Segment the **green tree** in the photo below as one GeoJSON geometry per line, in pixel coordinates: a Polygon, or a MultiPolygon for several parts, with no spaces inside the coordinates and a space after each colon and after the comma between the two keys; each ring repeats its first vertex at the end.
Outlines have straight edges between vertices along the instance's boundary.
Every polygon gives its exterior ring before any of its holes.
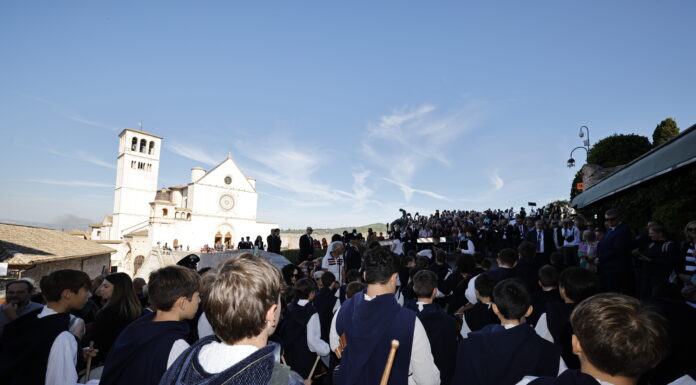
{"type": "Polygon", "coordinates": [[[613,167],[628,163],[650,150],[652,146],[648,138],[644,136],[633,134],[614,134],[595,143],[589,151],[587,159],[588,163],[598,164],[602,167],[613,167]]]}
{"type": "Polygon", "coordinates": [[[570,200],[574,199],[576,197],[575,196],[579,195],[582,191],[577,189],[577,183],[581,183],[583,180],[583,176],[582,171],[578,171],[575,175],[575,176],[572,183],[570,195],[570,200]]]}
{"type": "Polygon", "coordinates": [[[678,127],[676,122],[671,118],[667,118],[659,123],[656,127],[652,135],[653,141],[653,147],[656,147],[664,143],[670,139],[678,135],[680,131],[678,127]]]}

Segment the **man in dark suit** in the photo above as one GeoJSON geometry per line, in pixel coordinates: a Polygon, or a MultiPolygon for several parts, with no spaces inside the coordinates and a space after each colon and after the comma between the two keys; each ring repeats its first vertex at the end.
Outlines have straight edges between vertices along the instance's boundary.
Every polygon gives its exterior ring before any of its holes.
{"type": "Polygon", "coordinates": [[[278,229],[272,229],[270,234],[267,238],[267,245],[268,245],[267,249],[268,251],[273,253],[280,254],[281,242],[281,240],[279,234],[280,230],[278,229]]]}
{"type": "Polygon", "coordinates": [[[543,220],[537,220],[535,223],[535,228],[527,233],[526,240],[533,243],[535,245],[536,253],[535,260],[537,269],[549,263],[549,255],[556,250],[553,238],[553,235],[551,231],[545,228],[545,224],[543,220]]]}
{"type": "Polygon", "coordinates": [[[310,237],[313,231],[311,227],[308,227],[305,234],[301,236],[299,242],[300,250],[299,255],[299,259],[298,264],[306,260],[313,258],[313,253],[314,249],[313,244],[313,239],[310,237]]]}
{"type": "Polygon", "coordinates": [[[605,221],[607,228],[606,234],[599,242],[597,247],[598,273],[603,290],[608,291],[632,295],[634,277],[632,271],[631,248],[633,239],[630,230],[627,225],[621,222],[620,213],[617,209],[611,209],[606,211],[605,216],[605,221]]]}

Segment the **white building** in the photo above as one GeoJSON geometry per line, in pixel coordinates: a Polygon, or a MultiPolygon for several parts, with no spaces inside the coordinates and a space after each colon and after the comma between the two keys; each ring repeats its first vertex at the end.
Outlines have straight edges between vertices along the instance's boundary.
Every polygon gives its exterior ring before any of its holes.
{"type": "Polygon", "coordinates": [[[170,263],[172,259],[162,255],[160,247],[180,248],[185,251],[199,251],[205,246],[223,245],[228,248],[238,243],[242,237],[250,236],[252,241],[260,234],[264,239],[277,224],[257,222],[256,217],[258,196],[255,180],[244,175],[230,155],[210,171],[197,167],[191,169],[190,180],[187,185],[174,186],[158,190],[157,185],[162,138],[142,131],[126,129],[119,134],[119,142],[113,215],[106,216],[100,224],[92,225],[91,237],[118,250],[112,259],[112,265],[134,276],[146,276],[149,272],[138,271],[143,264],[151,266],[151,262],[145,263],[148,258],[157,258],[159,265],[170,263]]]}

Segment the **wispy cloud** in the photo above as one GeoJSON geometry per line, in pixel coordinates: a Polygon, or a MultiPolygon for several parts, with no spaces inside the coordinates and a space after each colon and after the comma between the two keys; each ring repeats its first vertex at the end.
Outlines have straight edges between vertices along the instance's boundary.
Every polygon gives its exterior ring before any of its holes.
{"type": "Polygon", "coordinates": [[[450,200],[445,196],[441,195],[431,191],[414,188],[401,182],[396,181],[388,178],[382,178],[386,181],[395,185],[399,186],[404,194],[406,200],[410,201],[414,193],[425,195],[436,199],[443,200],[450,200]]]}
{"type": "Polygon", "coordinates": [[[223,158],[219,158],[218,161],[202,149],[194,145],[173,142],[164,147],[176,154],[196,161],[207,165],[214,166],[220,163],[223,158]]]}
{"type": "Polygon", "coordinates": [[[77,186],[88,187],[101,187],[105,188],[107,187],[112,188],[115,186],[112,184],[89,181],[69,180],[40,179],[26,179],[23,181],[28,182],[53,185],[77,186]]]}
{"type": "Polygon", "coordinates": [[[94,127],[106,129],[117,132],[120,130],[119,127],[109,124],[86,118],[80,114],[76,113],[68,108],[67,108],[59,103],[43,98],[30,95],[27,95],[27,97],[34,100],[50,106],[59,114],[64,117],[70,120],[86,125],[94,127]]]}
{"type": "Polygon", "coordinates": [[[352,173],[353,180],[352,191],[346,191],[333,187],[329,183],[318,181],[317,174],[326,162],[322,156],[300,149],[306,146],[289,139],[277,136],[263,145],[264,149],[263,153],[251,149],[242,142],[237,143],[238,151],[246,158],[258,163],[261,167],[248,169],[248,172],[260,181],[285,191],[290,194],[280,199],[302,206],[309,206],[298,202],[312,202],[310,206],[328,206],[340,203],[353,204],[353,210],[362,211],[367,203],[377,203],[369,199],[375,192],[368,186],[369,170],[359,170],[352,173]]]}
{"type": "Polygon", "coordinates": [[[418,170],[429,164],[430,161],[437,161],[441,167],[450,167],[450,161],[447,155],[447,149],[459,137],[471,129],[480,116],[475,104],[470,104],[451,114],[437,115],[435,105],[425,104],[415,108],[406,108],[398,109],[387,115],[381,116],[377,123],[367,124],[365,138],[362,144],[362,151],[374,165],[385,168],[389,174],[389,181],[400,186],[406,200],[411,201],[414,191],[438,199],[446,199],[442,195],[423,190],[414,189],[410,187],[412,179],[418,170]]]}
{"type": "Polygon", "coordinates": [[[495,191],[501,190],[504,186],[504,182],[502,178],[499,175],[498,171],[496,170],[490,177],[490,179],[494,186],[495,191]]]}
{"type": "Polygon", "coordinates": [[[61,152],[54,149],[47,149],[47,152],[62,157],[79,160],[99,166],[112,169],[116,168],[115,164],[107,162],[92,155],[79,150],[72,154],[61,152]]]}

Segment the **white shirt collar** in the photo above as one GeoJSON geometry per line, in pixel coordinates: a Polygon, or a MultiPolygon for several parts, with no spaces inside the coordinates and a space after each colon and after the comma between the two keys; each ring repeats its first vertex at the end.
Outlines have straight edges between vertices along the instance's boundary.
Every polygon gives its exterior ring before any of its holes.
{"type": "Polygon", "coordinates": [[[304,306],[309,303],[309,300],[305,299],[302,299],[298,300],[297,304],[300,306],[304,306]]]}

